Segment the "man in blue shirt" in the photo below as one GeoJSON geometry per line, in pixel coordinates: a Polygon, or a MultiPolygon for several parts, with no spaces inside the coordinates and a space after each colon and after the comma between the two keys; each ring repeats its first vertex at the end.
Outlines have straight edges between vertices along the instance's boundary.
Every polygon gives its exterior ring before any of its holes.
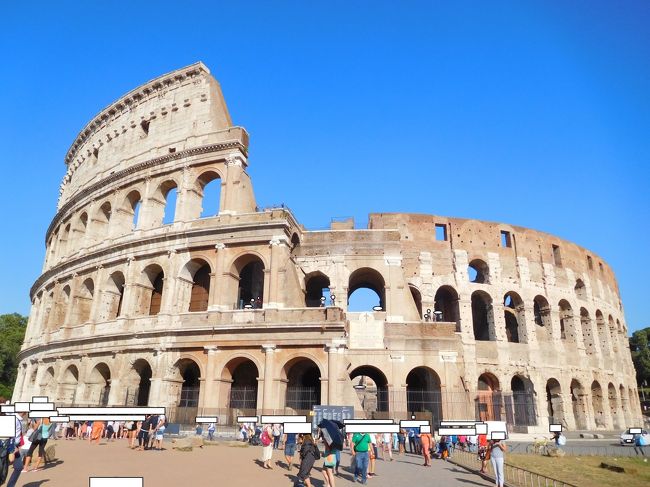
{"type": "Polygon", "coordinates": [[[15,418],[16,430],[15,438],[7,440],[11,442],[9,452],[15,454],[15,458],[13,462],[13,471],[7,483],[7,487],[15,487],[23,469],[23,460],[19,450],[19,445],[21,441],[23,433],[23,420],[25,413],[14,413],[15,418]]]}
{"type": "Polygon", "coordinates": [[[407,433],[409,445],[409,453],[414,454],[412,453],[417,453],[416,433],[414,428],[407,428],[407,433]]]}

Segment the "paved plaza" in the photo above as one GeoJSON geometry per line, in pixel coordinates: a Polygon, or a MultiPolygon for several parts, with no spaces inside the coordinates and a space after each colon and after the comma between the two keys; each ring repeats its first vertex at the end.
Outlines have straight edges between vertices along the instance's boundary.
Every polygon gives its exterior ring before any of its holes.
{"type": "MultiPolygon", "coordinates": [[[[263,470],[258,461],[261,454],[261,447],[233,447],[225,443],[218,446],[209,446],[189,452],[180,452],[171,449],[171,443],[165,442],[165,451],[133,451],[128,449],[124,440],[108,443],[104,441],[99,445],[89,445],[87,441],[76,440],[66,441],[58,440],[56,444],[56,461],[49,467],[39,472],[23,473],[17,487],[88,487],[90,476],[106,477],[113,476],[144,476],[144,487],[162,487],[167,486],[198,487],[207,486],[246,487],[260,485],[267,487],[292,487],[297,468],[289,473],[284,467],[283,451],[274,451],[274,470],[263,470]]],[[[377,460],[376,477],[368,480],[368,484],[377,487],[400,487],[408,485],[429,486],[489,486],[493,484],[461,468],[439,460],[434,460],[431,468],[423,468],[421,456],[406,455],[391,462],[377,460]]],[[[357,485],[348,471],[350,456],[345,452],[342,457],[342,476],[336,479],[336,487],[357,485]]],[[[323,478],[319,468],[312,470],[312,484],[316,487],[324,487],[323,478]]],[[[321,460],[316,465],[323,465],[321,460]]]]}

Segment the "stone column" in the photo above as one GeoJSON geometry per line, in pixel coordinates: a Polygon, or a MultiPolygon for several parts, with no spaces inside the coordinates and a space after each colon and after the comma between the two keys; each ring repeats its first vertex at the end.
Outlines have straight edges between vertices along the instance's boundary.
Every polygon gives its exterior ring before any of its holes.
{"type": "Polygon", "coordinates": [[[274,358],[274,353],[276,349],[276,345],[272,344],[261,345],[265,353],[264,375],[263,394],[263,399],[262,412],[271,412],[274,408],[276,402],[274,396],[273,386],[274,380],[273,372],[274,358]]]}
{"type": "Polygon", "coordinates": [[[149,395],[149,400],[148,402],[150,406],[164,406],[171,405],[163,386],[163,380],[165,379],[167,370],[167,357],[166,348],[163,347],[155,349],[155,356],[152,371],[151,385],[149,395]]]}
{"type": "Polygon", "coordinates": [[[224,310],[229,309],[227,293],[227,284],[224,277],[224,272],[226,252],[226,245],[222,243],[217,243],[215,246],[216,259],[215,264],[214,274],[211,275],[210,294],[208,306],[208,310],[224,310]]]}
{"type": "Polygon", "coordinates": [[[207,355],[207,361],[204,388],[201,389],[202,397],[198,405],[203,408],[218,408],[218,399],[219,388],[215,381],[216,377],[215,367],[218,350],[218,346],[204,346],[204,349],[207,355]]]}
{"type": "Polygon", "coordinates": [[[226,179],[225,184],[222,184],[221,199],[219,209],[219,214],[230,214],[237,213],[239,209],[239,193],[241,178],[244,169],[245,159],[240,153],[232,153],[227,156],[225,161],[226,173],[226,179]]]}
{"type": "Polygon", "coordinates": [[[401,281],[401,269],[402,259],[401,255],[386,255],[385,253],[384,258],[388,273],[388,279],[385,285],[385,301],[384,305],[386,313],[386,321],[395,322],[404,322],[404,316],[397,313],[401,306],[403,300],[400,299],[400,288],[403,292],[403,287],[397,286],[398,274],[401,281]],[[396,273],[396,268],[400,268],[399,273],[396,273]]]}
{"type": "Polygon", "coordinates": [[[269,291],[268,299],[265,295],[264,303],[264,307],[269,308],[279,308],[284,306],[281,297],[281,286],[284,284],[280,282],[279,275],[284,269],[288,257],[289,242],[286,236],[282,235],[278,235],[273,237],[269,242],[271,251],[270,254],[270,260],[269,291]]]}
{"type": "Polygon", "coordinates": [[[339,345],[333,344],[325,346],[328,353],[328,373],[327,382],[328,380],[327,391],[328,391],[326,404],[333,405],[337,403],[340,397],[338,390],[338,373],[339,369],[338,364],[339,360],[339,345]]]}
{"type": "Polygon", "coordinates": [[[494,301],[490,304],[488,304],[488,323],[490,316],[490,311],[492,314],[492,318],[493,324],[490,328],[489,333],[490,340],[495,340],[499,342],[507,342],[506,329],[503,304],[494,301]]]}

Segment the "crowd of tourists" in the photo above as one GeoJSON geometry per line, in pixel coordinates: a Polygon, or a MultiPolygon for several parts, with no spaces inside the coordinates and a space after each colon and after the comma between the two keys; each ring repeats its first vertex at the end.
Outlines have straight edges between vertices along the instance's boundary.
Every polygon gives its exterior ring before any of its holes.
{"type": "MultiPolygon", "coordinates": [[[[48,418],[38,419],[28,419],[26,413],[12,413],[15,417],[16,433],[15,437],[4,441],[0,441],[0,460],[6,461],[10,465],[6,487],[14,487],[22,474],[42,470],[49,455],[48,440],[54,439],[63,440],[84,440],[92,444],[98,444],[102,438],[112,442],[118,439],[128,440],[128,446],[135,450],[162,450],[163,436],[167,423],[164,415],[147,415],[144,421],[72,421],[66,424],[56,423],[51,423],[48,418]]],[[[0,466],[0,476],[4,469],[0,466]]]]}
{"type": "Polygon", "coordinates": [[[256,427],[249,424],[240,424],[240,439],[262,447],[261,466],[265,469],[272,469],[273,451],[283,448],[284,464],[278,460],[275,465],[281,465],[289,471],[297,466],[296,487],[311,486],[310,477],[317,461],[322,460],[322,472],[325,487],[335,487],[336,477],[340,475],[341,451],[349,451],[352,457],[350,469],[356,482],[364,484],[376,475],[377,459],[385,461],[393,461],[395,456],[403,456],[407,453],[422,456],[423,466],[430,467],[433,458],[444,460],[451,458],[456,450],[476,453],[481,461],[481,472],[485,473],[488,461],[492,463],[497,487],[502,487],[504,482],[503,471],[504,458],[507,448],[505,442],[497,440],[488,440],[486,435],[463,436],[459,435],[437,437],[429,433],[422,433],[416,428],[401,429],[399,433],[386,433],[380,434],[364,433],[346,434],[344,425],[335,421],[324,420],[314,434],[302,434],[284,433],[280,424],[269,424],[256,427]]]}

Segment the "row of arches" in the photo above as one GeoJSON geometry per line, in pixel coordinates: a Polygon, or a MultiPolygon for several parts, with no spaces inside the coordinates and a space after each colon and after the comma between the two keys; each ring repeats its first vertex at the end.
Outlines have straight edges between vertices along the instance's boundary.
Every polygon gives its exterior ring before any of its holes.
{"type": "MultiPolygon", "coordinates": [[[[114,320],[123,316],[153,316],[160,313],[170,292],[167,288],[171,282],[160,264],[150,263],[142,270],[134,282],[128,283],[125,278],[125,272],[118,270],[113,272],[102,282],[97,293],[94,277],[87,277],[77,284],[73,281],[64,284],[59,290],[51,289],[43,294],[38,295],[35,304],[41,329],[54,329],[66,324],[81,324],[91,321],[102,322],[114,320]]],[[[169,306],[177,306],[179,312],[195,312],[208,310],[210,292],[214,274],[211,266],[206,260],[196,258],[191,260],[181,268],[177,276],[173,300],[170,297],[169,306]]],[[[233,306],[240,309],[246,307],[259,308],[263,307],[264,291],[264,263],[258,256],[246,254],[233,261],[231,274],[238,283],[236,294],[232,299],[233,306]]]]}
{"type": "Polygon", "coordinates": [[[115,196],[100,201],[89,209],[85,209],[60,224],[48,240],[46,266],[48,267],[83,248],[98,244],[109,238],[125,235],[136,229],[148,229],[170,224],[179,219],[181,204],[184,210],[180,217],[184,220],[190,220],[218,215],[220,208],[222,177],[217,169],[206,169],[198,175],[194,181],[185,188],[183,198],[178,198],[181,190],[180,178],[168,177],[156,183],[148,193],[144,184],[119,192],[115,196]]]}

